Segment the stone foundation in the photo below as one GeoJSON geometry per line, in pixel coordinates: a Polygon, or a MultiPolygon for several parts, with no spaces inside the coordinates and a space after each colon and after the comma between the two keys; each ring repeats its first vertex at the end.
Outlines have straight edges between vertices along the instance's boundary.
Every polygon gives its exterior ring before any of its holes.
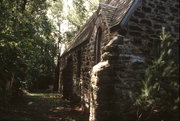
{"type": "Polygon", "coordinates": [[[92,121],[107,121],[114,120],[112,121],[125,120],[132,120],[137,116],[134,116],[133,103],[131,99],[130,101],[130,96],[131,92],[132,92],[138,96],[140,92],[141,83],[140,82],[143,78],[145,67],[145,61],[144,57],[140,51],[136,47],[132,45],[131,41],[122,37],[116,37],[115,39],[111,40],[105,48],[104,51],[103,58],[101,62],[94,66],[91,75],[91,91],[90,116],[89,120],[92,121]]]}

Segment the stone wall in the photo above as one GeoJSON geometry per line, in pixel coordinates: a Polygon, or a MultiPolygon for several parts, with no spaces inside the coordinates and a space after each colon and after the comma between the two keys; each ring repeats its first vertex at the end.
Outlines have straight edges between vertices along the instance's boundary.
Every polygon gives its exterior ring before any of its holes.
{"type": "Polygon", "coordinates": [[[179,42],[179,19],[178,15],[179,9],[179,5],[178,0],[142,0],[130,19],[126,27],[122,29],[119,25],[109,29],[106,19],[103,15],[102,10],[97,14],[97,18],[95,24],[94,22],[93,31],[91,37],[86,41],[77,47],[71,50],[65,54],[60,58],[60,74],[59,91],[63,94],[63,81],[70,81],[72,77],[72,85],[68,88],[72,88],[72,92],[71,100],[82,103],[82,105],[90,114],[89,120],[92,121],[100,120],[105,121],[115,121],[119,120],[126,121],[139,120],[133,118],[137,117],[132,107],[133,103],[130,97],[132,93],[136,96],[139,94],[141,85],[140,81],[143,80],[144,72],[147,65],[154,55],[152,50],[157,47],[157,43],[159,43],[159,36],[163,26],[167,28],[172,35],[174,41],[179,42]],[[100,52],[101,58],[100,62],[96,62],[96,54],[97,34],[100,27],[102,30],[102,39],[100,42],[100,52]],[[68,58],[72,58],[72,76],[69,80],[64,80],[63,73],[66,68],[68,68],[68,58]]]}
{"type": "Polygon", "coordinates": [[[179,43],[179,0],[142,0],[138,7],[137,8],[128,22],[127,26],[125,27],[123,31],[122,30],[122,29],[118,31],[118,33],[127,37],[133,40],[133,44],[141,48],[141,49],[147,57],[148,58],[154,56],[152,49],[157,48],[157,44],[159,43],[159,37],[162,30],[162,27],[164,27],[171,33],[172,37],[172,39],[178,43],[179,43]]]}
{"type": "Polygon", "coordinates": [[[94,65],[91,77],[91,89],[92,87],[91,95],[90,118],[89,120],[92,121],[98,120],[99,121],[107,121],[111,120],[116,121],[120,119],[124,121],[125,120],[134,120],[134,114],[136,114],[133,109],[133,102],[131,102],[130,97],[132,91],[135,97],[139,94],[141,83],[141,81],[143,78],[145,66],[145,61],[144,56],[141,51],[132,44],[130,40],[120,36],[121,37],[116,37],[110,41],[108,45],[106,45],[104,49],[104,53],[102,57],[102,61],[95,66],[94,65]]]}
{"type": "MultiPolygon", "coordinates": [[[[82,44],[77,48],[75,48],[71,51],[64,55],[60,58],[61,63],[60,64],[60,75],[59,90],[62,94],[63,92],[63,77],[62,73],[64,69],[68,66],[68,58],[71,57],[72,57],[73,61],[73,66],[72,68],[73,72],[72,77],[73,83],[72,87],[68,87],[71,88],[72,88],[72,94],[73,92],[72,99],[74,101],[79,101],[83,106],[86,110],[89,110],[90,102],[90,88],[91,73],[93,66],[97,64],[97,63],[95,60],[95,48],[97,32],[98,28],[101,28],[102,30],[102,40],[100,43],[100,48],[101,46],[100,52],[102,55],[102,50],[107,43],[108,43],[109,37],[109,29],[106,22],[102,16],[101,13],[98,13],[98,17],[94,26],[94,29],[90,39],[84,43],[82,44]]],[[[70,80],[65,80],[68,81],[70,80]]]]}
{"type": "MultiPolygon", "coordinates": [[[[156,48],[160,41],[160,34],[162,30],[162,27],[164,27],[171,33],[172,37],[172,41],[176,41],[176,46],[179,41],[179,5],[179,1],[165,0],[142,0],[141,4],[137,8],[130,19],[126,27],[124,28],[117,27],[111,28],[110,38],[112,41],[105,47],[105,51],[103,52],[102,61],[93,68],[91,81],[91,85],[92,89],[91,98],[90,115],[89,120],[100,120],[105,121],[112,120],[116,121],[120,119],[124,121],[138,120],[136,115],[136,110],[132,108],[134,102],[130,99],[132,92],[134,96],[138,96],[141,88],[141,80],[143,80],[144,72],[146,67],[151,60],[157,54],[152,51],[156,48]],[[121,35],[125,36],[118,39],[113,39],[114,37],[121,35]]],[[[178,47],[175,47],[175,53],[178,47]]]]}

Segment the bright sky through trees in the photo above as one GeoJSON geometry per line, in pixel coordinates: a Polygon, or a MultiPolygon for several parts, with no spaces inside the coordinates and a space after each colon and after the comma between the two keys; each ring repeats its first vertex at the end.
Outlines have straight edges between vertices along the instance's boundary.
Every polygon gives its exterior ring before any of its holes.
{"type": "Polygon", "coordinates": [[[71,0],[55,1],[49,0],[48,3],[49,3],[51,7],[49,7],[47,14],[48,17],[51,21],[55,28],[55,33],[57,34],[57,38],[56,40],[58,45],[59,45],[60,52],[62,55],[62,53],[68,44],[79,30],[81,27],[86,21],[93,13],[97,8],[99,4],[99,0],[71,0]],[[62,38],[64,39],[61,39],[62,38]]]}
{"type": "MultiPolygon", "coordinates": [[[[73,9],[74,9],[73,4],[73,0],[63,0],[62,5],[63,3],[63,9],[61,14],[62,14],[64,19],[61,25],[61,32],[63,32],[68,31],[69,27],[68,20],[67,22],[67,17],[70,12],[74,12],[73,9]]],[[[97,0],[92,0],[90,1],[85,1],[83,5],[84,7],[85,5],[85,7],[88,12],[88,16],[91,16],[93,12],[90,7],[92,6],[96,6],[96,8],[99,4],[99,1],[97,0]]],[[[53,14],[52,12],[54,8],[55,10],[54,5],[55,4],[57,3],[54,3],[50,0],[49,0],[49,4],[50,3],[52,7],[48,10],[48,14],[47,14],[50,19],[55,22],[57,22],[52,15],[53,14]]],[[[57,29],[59,29],[58,26],[57,27],[56,25],[57,29]]],[[[61,12],[61,10],[58,11],[61,12]]]]}

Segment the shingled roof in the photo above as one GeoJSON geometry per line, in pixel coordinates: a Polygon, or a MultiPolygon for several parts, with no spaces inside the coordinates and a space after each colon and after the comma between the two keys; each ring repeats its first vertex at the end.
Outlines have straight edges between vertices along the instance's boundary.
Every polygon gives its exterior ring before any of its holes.
{"type": "Polygon", "coordinates": [[[113,18],[114,17],[116,12],[115,12],[117,9],[117,7],[106,4],[100,4],[101,10],[103,15],[105,16],[108,26],[112,26],[111,25],[113,18]]]}
{"type": "Polygon", "coordinates": [[[129,18],[132,13],[136,9],[137,5],[140,1],[141,0],[110,0],[105,3],[107,4],[101,4],[101,8],[106,18],[108,24],[110,28],[112,27],[121,24],[119,25],[124,26],[127,22],[129,18]]]}
{"type": "Polygon", "coordinates": [[[97,15],[101,8],[102,13],[105,17],[109,28],[111,28],[115,26],[120,25],[122,28],[125,25],[130,17],[130,16],[135,9],[137,5],[140,1],[141,0],[107,0],[104,4],[100,4],[100,6],[96,12],[90,17],[86,23],[78,33],[70,44],[70,46],[66,49],[62,55],[63,57],[63,55],[79,45],[86,41],[88,41],[92,33],[95,22],[96,18],[97,20],[97,15]]]}

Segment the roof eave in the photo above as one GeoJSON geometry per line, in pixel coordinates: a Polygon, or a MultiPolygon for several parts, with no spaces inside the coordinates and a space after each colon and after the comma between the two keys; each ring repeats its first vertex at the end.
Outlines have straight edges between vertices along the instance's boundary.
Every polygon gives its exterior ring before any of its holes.
{"type": "Polygon", "coordinates": [[[126,25],[133,13],[136,9],[138,5],[141,1],[142,0],[135,0],[131,7],[130,8],[127,12],[125,16],[120,23],[120,25],[122,28],[126,25]]]}
{"type": "Polygon", "coordinates": [[[142,0],[135,0],[131,7],[130,8],[126,13],[122,20],[120,21],[118,21],[120,22],[114,25],[110,26],[110,28],[115,28],[116,26],[120,26],[120,28],[124,28],[127,24],[134,11],[135,11],[141,1],[142,0]]]}

